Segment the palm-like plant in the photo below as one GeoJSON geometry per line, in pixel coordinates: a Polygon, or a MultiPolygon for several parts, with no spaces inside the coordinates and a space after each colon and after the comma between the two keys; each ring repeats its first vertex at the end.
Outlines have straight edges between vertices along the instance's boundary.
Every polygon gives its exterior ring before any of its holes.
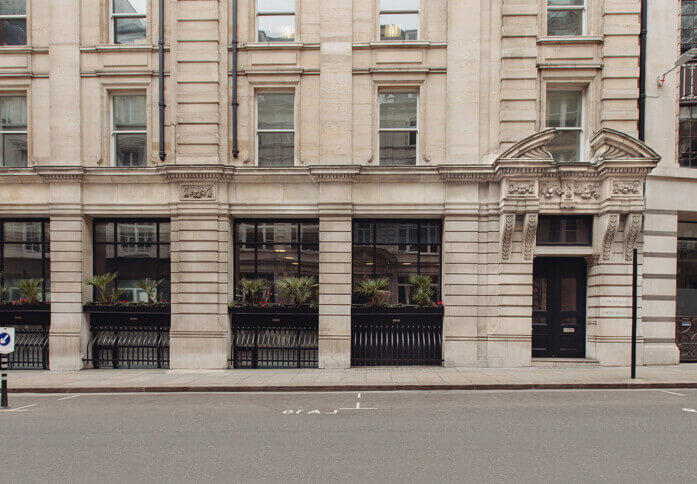
{"type": "Polygon", "coordinates": [[[292,305],[297,307],[308,304],[314,301],[318,285],[316,279],[310,275],[303,277],[284,277],[275,282],[282,296],[289,301],[292,305]]]}
{"type": "Polygon", "coordinates": [[[84,284],[97,288],[98,292],[98,302],[107,305],[112,305],[116,303],[123,292],[110,286],[118,276],[117,272],[114,273],[109,273],[93,276],[84,280],[84,284]]]}
{"type": "Polygon", "coordinates": [[[355,291],[358,295],[363,296],[369,299],[370,304],[376,306],[384,304],[389,294],[386,290],[389,285],[389,279],[385,278],[377,278],[375,279],[366,279],[357,283],[355,291]]]}
{"type": "Polygon", "coordinates": [[[0,302],[6,302],[8,298],[9,292],[9,288],[3,284],[2,285],[3,278],[3,274],[4,273],[0,272],[0,302]]]}
{"type": "Polygon", "coordinates": [[[412,303],[413,303],[420,307],[426,307],[433,304],[433,298],[435,294],[435,290],[430,287],[433,281],[431,277],[426,275],[419,275],[415,274],[409,277],[409,282],[412,286],[410,297],[412,303]]]}
{"type": "Polygon", "coordinates": [[[37,304],[41,302],[43,298],[43,287],[42,289],[43,279],[24,279],[17,282],[17,287],[23,299],[25,299],[28,304],[37,304]]]}
{"type": "Polygon", "coordinates": [[[144,279],[144,280],[136,282],[135,286],[143,290],[147,294],[148,300],[147,305],[154,305],[156,301],[158,287],[166,280],[163,278],[158,281],[155,281],[149,278],[144,279]]]}
{"type": "Polygon", "coordinates": [[[271,288],[271,283],[267,280],[262,278],[252,279],[247,279],[245,278],[240,280],[240,290],[243,300],[252,305],[259,304],[266,301],[269,296],[269,292],[271,288]]]}

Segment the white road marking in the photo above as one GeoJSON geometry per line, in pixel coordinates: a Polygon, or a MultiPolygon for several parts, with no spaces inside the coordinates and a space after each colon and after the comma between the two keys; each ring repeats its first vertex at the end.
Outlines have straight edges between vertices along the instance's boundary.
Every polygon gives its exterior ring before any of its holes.
{"type": "Polygon", "coordinates": [[[664,393],[665,393],[678,396],[684,397],[686,395],[678,393],[665,390],[660,390],[664,393]]]}
{"type": "Polygon", "coordinates": [[[57,399],[60,401],[75,398],[80,396],[82,395],[76,394],[78,395],[73,395],[57,399]]]}
{"type": "Polygon", "coordinates": [[[682,410],[686,412],[695,413],[697,413],[697,410],[690,408],[683,408],[682,410]]]}
{"type": "Polygon", "coordinates": [[[6,409],[0,410],[0,411],[7,412],[26,411],[25,409],[36,406],[38,404],[29,404],[31,405],[26,405],[21,407],[15,408],[6,409]]]}
{"type": "Polygon", "coordinates": [[[361,397],[361,393],[357,393],[359,394],[357,396],[359,400],[361,397]]]}

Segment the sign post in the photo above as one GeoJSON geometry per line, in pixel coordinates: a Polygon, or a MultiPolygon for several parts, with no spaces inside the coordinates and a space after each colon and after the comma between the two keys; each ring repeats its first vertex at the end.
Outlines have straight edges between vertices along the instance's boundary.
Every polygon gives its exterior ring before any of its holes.
{"type": "Polygon", "coordinates": [[[15,328],[0,328],[0,361],[1,377],[0,400],[0,408],[8,408],[8,396],[7,373],[9,354],[15,351],[15,328]]]}
{"type": "Polygon", "coordinates": [[[631,379],[636,379],[636,355],[637,333],[637,292],[638,252],[636,248],[633,251],[633,262],[632,285],[632,318],[631,361],[631,379]]]}

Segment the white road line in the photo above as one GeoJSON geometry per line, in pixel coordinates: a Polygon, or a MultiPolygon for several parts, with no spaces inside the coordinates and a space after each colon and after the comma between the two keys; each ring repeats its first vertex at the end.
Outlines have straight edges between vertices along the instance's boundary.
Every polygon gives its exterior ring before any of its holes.
{"type": "Polygon", "coordinates": [[[361,393],[357,393],[359,394],[357,396],[359,400],[361,397],[361,393]]]}
{"type": "Polygon", "coordinates": [[[81,396],[81,395],[77,394],[79,395],[73,395],[57,399],[60,401],[75,398],[81,396]]]}
{"type": "Polygon", "coordinates": [[[665,390],[660,390],[664,393],[665,393],[678,396],[684,397],[686,395],[678,393],[665,390]]]}
{"type": "Polygon", "coordinates": [[[15,408],[5,409],[1,410],[5,412],[26,411],[25,409],[36,406],[38,404],[29,404],[31,405],[26,405],[21,407],[15,408]]]}
{"type": "Polygon", "coordinates": [[[693,413],[697,413],[697,410],[690,408],[683,408],[682,410],[686,412],[693,413]]]}

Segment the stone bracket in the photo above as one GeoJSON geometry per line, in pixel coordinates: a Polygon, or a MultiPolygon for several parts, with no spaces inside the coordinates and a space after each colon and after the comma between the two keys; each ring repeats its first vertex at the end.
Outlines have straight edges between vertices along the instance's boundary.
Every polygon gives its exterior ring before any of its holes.
{"type": "Polygon", "coordinates": [[[515,225],[515,213],[503,213],[501,220],[501,259],[505,261],[510,260],[511,247],[512,237],[515,225]]]}
{"type": "Polygon", "coordinates": [[[620,214],[613,213],[606,216],[606,224],[603,231],[602,248],[602,260],[610,260],[612,251],[612,247],[619,223],[620,214]]]}
{"type": "Polygon", "coordinates": [[[633,255],[633,249],[635,248],[638,235],[642,225],[643,215],[635,213],[628,214],[624,229],[625,235],[624,249],[625,261],[632,261],[633,255]]]}
{"type": "Polygon", "coordinates": [[[523,260],[532,260],[534,250],[536,243],[536,238],[539,216],[535,213],[529,213],[525,215],[523,233],[523,260]]]}

